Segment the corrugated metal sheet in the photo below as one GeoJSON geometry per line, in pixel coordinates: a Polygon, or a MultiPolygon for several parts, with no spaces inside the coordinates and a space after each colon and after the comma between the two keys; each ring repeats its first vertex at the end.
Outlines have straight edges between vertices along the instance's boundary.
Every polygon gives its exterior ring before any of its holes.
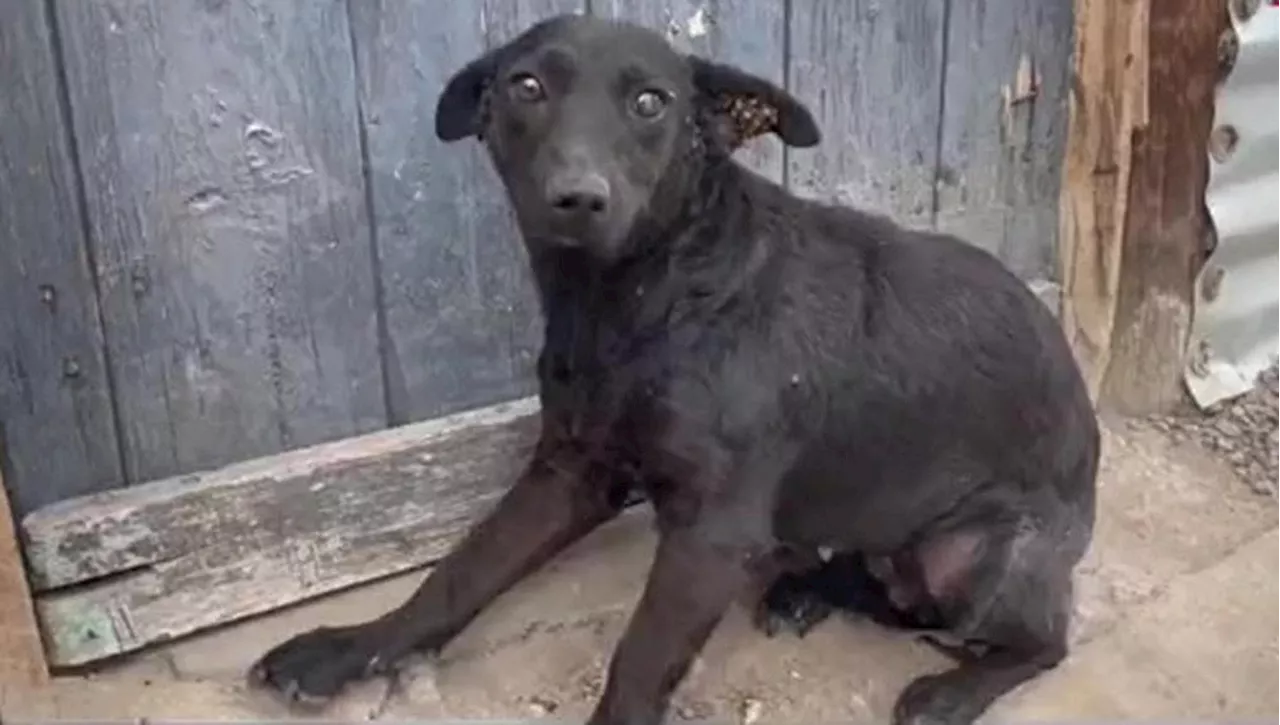
{"type": "MultiPolygon", "coordinates": [[[[1213,154],[1206,196],[1207,207],[1217,230],[1217,244],[1197,281],[1195,317],[1191,332],[1190,360],[1185,377],[1189,391],[1202,408],[1250,390],[1259,372],[1274,363],[1280,350],[1280,135],[1280,54],[1280,8],[1267,1],[1249,19],[1232,18],[1240,46],[1234,68],[1222,86],[1216,104],[1214,146],[1230,148],[1229,152],[1213,154]]],[[[1233,9],[1250,3],[1229,3],[1233,9]]]]}

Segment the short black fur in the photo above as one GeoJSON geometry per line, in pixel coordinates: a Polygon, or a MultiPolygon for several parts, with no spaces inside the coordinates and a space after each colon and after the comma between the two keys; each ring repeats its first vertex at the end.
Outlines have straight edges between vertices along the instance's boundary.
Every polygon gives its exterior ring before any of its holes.
{"type": "Polygon", "coordinates": [[[624,23],[572,16],[547,21],[461,70],[441,95],[435,127],[444,141],[476,136],[485,144],[517,215],[547,322],[539,365],[542,435],[529,466],[501,502],[431,574],[408,602],[374,622],[302,634],[267,653],[252,669],[257,678],[299,699],[326,699],[355,677],[390,667],[412,649],[440,650],[496,596],[619,511],[630,491],[643,490],[655,508],[660,541],[644,594],[611,662],[606,688],[590,723],[656,724],[661,720],[674,687],[738,593],[754,587],[763,590],[761,623],[808,632],[836,604],[888,625],[940,630],[984,649],[944,672],[919,678],[901,693],[893,715],[895,723],[971,723],[999,697],[1065,657],[1073,569],[1091,541],[1100,433],[1081,377],[1057,321],[1031,292],[990,254],[945,234],[906,229],[872,213],[800,199],[733,161],[735,117],[723,97],[747,97],[765,120],[762,128],[797,146],[818,142],[812,114],[785,91],[741,71],[678,55],[658,34],[624,23]]]}

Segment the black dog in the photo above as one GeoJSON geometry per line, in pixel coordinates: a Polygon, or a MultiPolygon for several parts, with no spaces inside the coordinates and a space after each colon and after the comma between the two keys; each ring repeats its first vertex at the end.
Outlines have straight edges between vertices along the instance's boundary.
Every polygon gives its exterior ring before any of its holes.
{"type": "Polygon", "coordinates": [[[754,133],[773,132],[792,147],[817,145],[820,134],[808,110],[782,89],[736,69],[679,54],[658,33],[618,22],[568,15],[540,23],[510,43],[470,63],[447,83],[437,108],[436,133],[445,142],[475,136],[485,143],[517,214],[546,317],[545,342],[538,364],[543,431],[531,463],[502,501],[430,575],[407,603],[371,623],[304,633],[265,654],[253,676],[297,699],[327,699],[349,681],[388,668],[409,651],[441,649],[501,592],[619,511],[630,489],[643,490],[655,508],[661,539],[644,593],[609,666],[607,685],[590,722],[634,725],[660,723],[674,687],[738,593],[765,589],[759,622],[772,632],[782,623],[803,634],[833,606],[849,607],[887,624],[944,631],[960,640],[955,669],[917,679],[900,695],[894,722],[972,722],[1000,696],[1064,658],[1074,567],[1091,540],[1100,438],[1092,406],[1064,337],[1049,310],[990,254],[943,234],[904,230],[884,218],[797,198],[730,160],[733,148],[754,133]]]}

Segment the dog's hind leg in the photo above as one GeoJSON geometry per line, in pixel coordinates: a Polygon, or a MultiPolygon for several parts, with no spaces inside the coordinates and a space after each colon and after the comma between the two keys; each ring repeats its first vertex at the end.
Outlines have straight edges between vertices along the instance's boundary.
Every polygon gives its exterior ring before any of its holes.
{"type": "Polygon", "coordinates": [[[1057,521],[1023,517],[998,527],[982,526],[956,530],[933,537],[916,548],[928,591],[954,634],[968,643],[981,643],[986,651],[963,660],[953,669],[914,680],[900,695],[893,712],[894,725],[939,724],[968,725],[984,713],[996,700],[1019,685],[1056,666],[1066,655],[1072,592],[1071,577],[1086,532],[1057,521]]]}

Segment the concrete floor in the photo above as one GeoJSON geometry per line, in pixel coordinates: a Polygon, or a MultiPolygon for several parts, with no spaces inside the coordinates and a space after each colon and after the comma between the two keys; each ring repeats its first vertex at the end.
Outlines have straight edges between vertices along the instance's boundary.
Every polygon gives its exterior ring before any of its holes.
{"type": "MultiPolygon", "coordinates": [[[[1172,445],[1160,433],[1137,424],[1108,425],[1097,537],[1080,575],[1074,651],[1066,663],[1006,698],[985,718],[989,722],[1097,718],[1277,721],[1277,513],[1275,500],[1257,495],[1201,449],[1172,445]]],[[[600,689],[601,669],[637,595],[654,545],[646,514],[638,513],[605,528],[496,603],[436,663],[413,666],[394,693],[381,681],[358,685],[320,716],[326,718],[548,718],[567,722],[585,716],[600,689]]],[[[945,664],[931,649],[873,626],[831,619],[801,642],[789,637],[769,641],[752,631],[740,609],[724,622],[675,699],[676,719],[730,719],[752,722],[884,722],[897,692],[910,678],[945,664]]],[[[0,714],[8,721],[42,718],[166,718],[254,720],[291,717],[279,702],[242,686],[243,669],[266,648],[302,629],[365,619],[398,603],[415,585],[421,574],[388,580],[142,654],[87,678],[61,678],[46,689],[0,692],[0,714]]]]}

